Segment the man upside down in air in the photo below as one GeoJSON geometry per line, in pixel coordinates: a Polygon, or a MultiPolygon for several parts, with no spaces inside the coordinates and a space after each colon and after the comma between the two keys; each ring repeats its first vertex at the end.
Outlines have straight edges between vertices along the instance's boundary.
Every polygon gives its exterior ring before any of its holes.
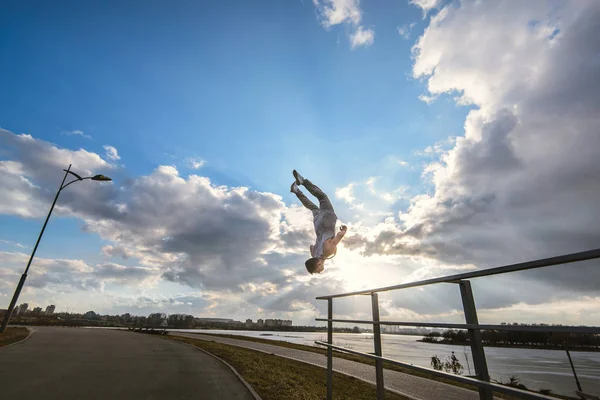
{"type": "Polygon", "coordinates": [[[324,263],[325,259],[332,258],[337,253],[337,246],[346,233],[348,227],[341,225],[339,233],[335,234],[335,226],[338,218],[328,197],[324,192],[310,181],[302,176],[294,169],[293,174],[295,178],[295,182],[291,185],[291,192],[294,193],[305,207],[312,211],[315,231],[317,236],[315,244],[310,246],[311,258],[305,262],[306,268],[310,274],[321,273],[324,269],[324,263]],[[303,194],[297,185],[302,185],[314,196],[319,200],[319,206],[316,205],[303,194]]]}

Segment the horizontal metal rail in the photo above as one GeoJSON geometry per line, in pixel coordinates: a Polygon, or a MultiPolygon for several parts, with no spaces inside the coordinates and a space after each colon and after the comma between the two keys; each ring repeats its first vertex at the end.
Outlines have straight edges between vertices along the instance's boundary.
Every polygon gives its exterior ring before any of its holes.
{"type": "MultiPolygon", "coordinates": [[[[600,334],[600,327],[576,326],[530,326],[508,325],[464,324],[446,323],[418,322],[382,321],[359,320],[332,319],[331,322],[360,324],[393,325],[398,326],[444,328],[461,329],[472,329],[487,330],[510,331],[537,332],[570,333],[593,334],[600,334]]],[[[328,319],[320,318],[316,318],[315,321],[331,321],[328,319]]]]}
{"type": "Polygon", "coordinates": [[[424,367],[417,366],[407,363],[381,357],[371,354],[353,350],[347,349],[343,347],[330,344],[326,342],[319,341],[315,341],[316,344],[324,346],[340,351],[376,360],[380,360],[391,364],[413,370],[418,371],[439,377],[460,382],[478,387],[490,388],[494,391],[517,396],[522,399],[543,400],[556,400],[556,397],[552,397],[536,393],[514,388],[499,384],[480,380],[463,376],[443,372],[424,367]]]}
{"type": "Polygon", "coordinates": [[[501,274],[537,268],[570,263],[600,258],[600,249],[596,249],[587,251],[549,258],[515,264],[465,273],[430,279],[408,283],[378,288],[325,296],[321,296],[316,298],[322,300],[332,298],[345,297],[357,295],[369,294],[386,291],[416,287],[440,283],[457,283],[461,280],[501,274]]]}

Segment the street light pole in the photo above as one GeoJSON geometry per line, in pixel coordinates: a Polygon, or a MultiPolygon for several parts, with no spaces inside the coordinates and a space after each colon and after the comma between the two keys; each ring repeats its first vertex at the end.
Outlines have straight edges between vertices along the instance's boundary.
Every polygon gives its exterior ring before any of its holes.
{"type": "Polygon", "coordinates": [[[44,223],[25,270],[20,279],[6,314],[0,327],[0,334],[4,332],[8,324],[21,291],[27,277],[27,274],[43,234],[54,208],[62,188],[63,189],[70,184],[76,181],[80,181],[84,179],[89,179],[103,181],[109,181],[111,179],[102,175],[97,175],[93,177],[88,177],[84,178],[70,171],[71,163],[66,171],[65,169],[65,175],[57,192],[48,214],[44,223]],[[76,176],[76,179],[64,185],[66,179],[69,174],[76,176]]]}

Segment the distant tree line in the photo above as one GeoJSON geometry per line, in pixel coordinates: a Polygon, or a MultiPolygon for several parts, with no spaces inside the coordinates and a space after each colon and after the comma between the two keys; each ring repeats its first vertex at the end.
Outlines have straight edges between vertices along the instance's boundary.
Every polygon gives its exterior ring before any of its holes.
{"type": "MultiPolygon", "coordinates": [[[[483,346],[506,347],[520,347],[554,349],[563,349],[563,344],[567,343],[569,349],[577,350],[600,351],[600,335],[572,333],[561,333],[522,331],[481,330],[483,346]]],[[[423,337],[422,342],[461,345],[466,345],[470,344],[468,333],[466,330],[455,330],[451,329],[443,332],[432,332],[423,337]]]]}
{"type": "MultiPolygon", "coordinates": [[[[307,332],[327,332],[327,326],[266,326],[265,325],[259,326],[248,326],[242,323],[240,324],[236,324],[217,322],[197,322],[195,328],[203,329],[228,330],[268,331],[307,332]]],[[[332,331],[340,333],[356,333],[353,328],[334,327],[332,331]]]]}
{"type": "Polygon", "coordinates": [[[176,329],[189,329],[195,327],[194,316],[190,315],[181,315],[176,314],[172,315],[169,315],[168,320],[168,327],[176,329]]]}
{"type": "MultiPolygon", "coordinates": [[[[237,321],[223,322],[202,320],[191,315],[179,314],[168,315],[161,313],[153,313],[148,316],[138,316],[127,313],[119,315],[102,315],[92,311],[84,313],[57,312],[50,316],[41,315],[19,316],[11,318],[11,324],[18,325],[60,326],[75,327],[82,326],[105,327],[159,327],[169,329],[202,329],[235,330],[274,331],[303,332],[327,332],[327,326],[258,326],[254,323],[250,326],[243,322],[237,321]]],[[[333,331],[342,333],[360,332],[359,327],[334,327],[333,331]]],[[[2,318],[6,310],[0,310],[0,318],[2,318]]]]}

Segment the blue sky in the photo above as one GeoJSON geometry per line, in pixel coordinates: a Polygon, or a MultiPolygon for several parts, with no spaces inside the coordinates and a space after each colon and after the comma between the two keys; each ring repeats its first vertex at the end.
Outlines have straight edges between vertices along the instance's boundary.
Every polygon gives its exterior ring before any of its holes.
{"type": "MultiPolygon", "coordinates": [[[[60,198],[63,212],[54,215],[37,255],[49,265],[74,269],[103,283],[82,307],[111,312],[138,308],[142,313],[159,306],[170,312],[184,311],[198,315],[216,312],[252,317],[271,315],[309,321],[321,310],[313,298],[329,290],[343,290],[552,255],[557,251],[585,250],[584,241],[545,245],[542,237],[576,232],[590,241],[595,236],[578,212],[590,211],[592,196],[581,194],[542,211],[533,197],[526,200],[528,217],[516,205],[522,188],[536,188],[540,195],[556,191],[562,171],[580,164],[549,148],[529,145],[543,132],[548,142],[568,146],[562,125],[588,132],[569,114],[541,128],[537,116],[555,116],[549,105],[535,99],[583,98],[569,68],[558,61],[590,52],[570,44],[569,31],[591,3],[571,5],[549,1],[533,5],[501,5],[438,1],[276,0],[271,1],[179,2],[7,2],[0,4],[0,51],[3,67],[0,76],[0,166],[8,171],[14,189],[0,210],[0,252],[13,261],[33,246],[54,191],[69,160],[79,160],[73,170],[105,173],[115,178],[112,184],[99,186],[87,181],[60,198]],[[353,240],[323,277],[306,277],[303,261],[312,238],[309,216],[289,191],[294,167],[330,193],[341,221],[350,224],[353,240]],[[168,289],[191,301],[184,310],[175,302],[147,305],[143,293],[159,294],[168,289]],[[236,282],[215,278],[239,269],[245,253],[249,264],[236,282]],[[270,301],[253,298],[258,292],[281,296],[281,310],[270,301]],[[548,217],[572,208],[568,224],[548,217]],[[215,299],[227,299],[233,308],[207,307],[215,299]],[[99,196],[108,196],[104,209],[92,201],[99,196]],[[222,236],[208,251],[194,250],[222,236]],[[211,189],[192,176],[208,177],[211,189]],[[207,217],[198,216],[201,210],[215,207],[207,217]],[[411,236],[410,228],[419,227],[421,236],[411,236]],[[491,199],[497,202],[489,206],[473,206],[491,199]],[[112,146],[118,158],[107,154],[106,146],[112,146]],[[506,168],[517,158],[521,167],[506,168]],[[257,274],[263,262],[271,269],[257,274]],[[530,71],[545,71],[532,80],[530,71]],[[84,261],[85,269],[70,261],[84,261]],[[237,187],[250,188],[242,195],[237,187]],[[60,153],[64,160],[48,156],[60,153]]],[[[23,295],[37,301],[78,302],[81,287],[61,286],[48,268],[47,280],[23,295]]],[[[0,284],[0,298],[5,301],[22,266],[16,261],[0,284]]],[[[543,317],[527,309],[521,315],[534,319],[543,317]]],[[[498,299],[498,304],[518,304],[512,299],[498,299]]]]}
{"type": "MultiPolygon", "coordinates": [[[[345,37],[345,26],[336,26],[327,31],[320,26],[313,3],[296,1],[261,2],[181,2],[178,7],[142,2],[84,4],[80,2],[38,3],[30,6],[20,2],[5,3],[1,19],[3,56],[7,61],[0,83],[11,96],[3,96],[0,114],[3,128],[16,132],[25,132],[69,148],[82,146],[101,153],[104,143],[117,147],[130,175],[147,173],[161,163],[170,163],[189,156],[207,160],[207,173],[218,183],[251,185],[256,189],[284,193],[291,168],[302,169],[327,186],[357,177],[357,170],[347,166],[360,164],[360,178],[371,176],[378,168],[377,160],[390,155],[410,159],[411,153],[448,136],[448,131],[461,129],[464,114],[449,102],[428,106],[416,98],[423,92],[423,84],[411,78],[410,42],[397,33],[397,27],[416,21],[415,34],[424,26],[419,8],[395,1],[364,5],[364,23],[377,29],[377,46],[351,49],[345,37]],[[93,138],[65,137],[60,133],[79,129],[93,138]]],[[[412,185],[418,181],[414,176],[404,176],[412,185]]]]}

